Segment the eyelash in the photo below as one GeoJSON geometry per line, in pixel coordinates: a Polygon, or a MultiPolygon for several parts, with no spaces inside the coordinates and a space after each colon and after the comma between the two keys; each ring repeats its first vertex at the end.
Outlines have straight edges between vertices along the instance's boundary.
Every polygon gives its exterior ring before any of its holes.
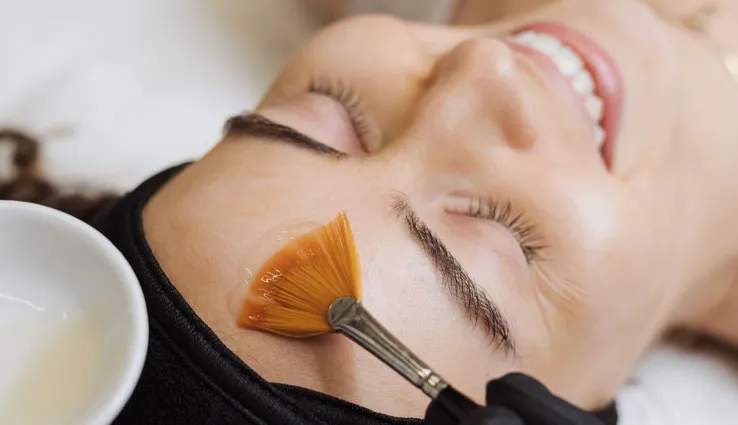
{"type": "Polygon", "coordinates": [[[361,98],[355,89],[342,80],[338,79],[322,77],[323,78],[311,78],[307,92],[326,96],[341,104],[345,109],[360,140],[365,141],[371,132],[371,129],[365,112],[363,111],[361,98]]]}
{"type": "Polygon", "coordinates": [[[479,218],[494,221],[508,228],[515,236],[528,263],[541,260],[541,253],[546,247],[536,233],[536,229],[534,225],[527,222],[523,213],[514,213],[511,202],[505,202],[490,198],[474,198],[470,200],[469,205],[464,213],[473,218],[479,218]]]}

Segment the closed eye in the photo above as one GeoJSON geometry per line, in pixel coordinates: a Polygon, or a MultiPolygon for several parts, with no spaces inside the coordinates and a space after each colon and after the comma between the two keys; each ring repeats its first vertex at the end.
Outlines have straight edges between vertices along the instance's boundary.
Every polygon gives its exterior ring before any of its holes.
{"type": "Polygon", "coordinates": [[[528,264],[542,260],[542,253],[547,246],[539,236],[535,226],[525,217],[524,213],[515,211],[511,202],[492,198],[473,197],[459,201],[448,208],[448,212],[454,213],[496,222],[507,228],[515,237],[528,264]]]}
{"type": "Polygon", "coordinates": [[[368,147],[376,132],[367,114],[360,96],[356,90],[350,85],[344,81],[339,79],[326,77],[313,77],[308,87],[308,92],[323,95],[332,99],[341,104],[346,111],[356,134],[361,142],[365,152],[369,151],[368,147]]]}

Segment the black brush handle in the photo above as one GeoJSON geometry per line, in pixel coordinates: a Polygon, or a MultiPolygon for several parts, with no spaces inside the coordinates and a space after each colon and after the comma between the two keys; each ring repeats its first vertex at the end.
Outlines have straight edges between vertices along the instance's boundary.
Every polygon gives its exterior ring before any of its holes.
{"type": "Polygon", "coordinates": [[[450,385],[440,392],[434,402],[441,407],[451,416],[458,421],[462,420],[472,412],[477,410],[482,407],[452,387],[450,385]]]}
{"type": "Polygon", "coordinates": [[[524,425],[526,424],[513,412],[504,407],[498,406],[486,407],[478,405],[460,392],[449,386],[441,392],[435,400],[431,403],[426,412],[424,424],[433,425],[524,425]]]}

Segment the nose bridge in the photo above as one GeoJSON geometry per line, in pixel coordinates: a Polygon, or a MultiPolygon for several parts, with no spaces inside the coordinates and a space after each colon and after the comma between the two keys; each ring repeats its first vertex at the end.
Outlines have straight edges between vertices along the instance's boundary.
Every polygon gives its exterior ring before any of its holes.
{"type": "Polygon", "coordinates": [[[486,116],[504,104],[501,100],[514,99],[518,88],[516,83],[519,78],[515,56],[512,50],[503,42],[492,38],[475,38],[461,43],[438,61],[434,73],[434,84],[433,88],[436,92],[462,99],[482,110],[486,116]]]}
{"type": "Polygon", "coordinates": [[[521,83],[521,74],[514,51],[505,43],[493,38],[476,38],[462,42],[438,60],[434,69],[424,104],[418,117],[424,127],[433,128],[432,134],[439,136],[444,133],[462,143],[480,142],[489,145],[493,143],[503,143],[517,149],[523,149],[531,146],[535,137],[528,130],[529,119],[521,83]]]}
{"type": "Polygon", "coordinates": [[[438,60],[435,70],[436,83],[447,82],[455,83],[470,82],[478,83],[478,89],[486,91],[493,90],[499,86],[504,87],[515,75],[515,58],[511,49],[502,41],[492,38],[474,38],[462,42],[438,60]]]}

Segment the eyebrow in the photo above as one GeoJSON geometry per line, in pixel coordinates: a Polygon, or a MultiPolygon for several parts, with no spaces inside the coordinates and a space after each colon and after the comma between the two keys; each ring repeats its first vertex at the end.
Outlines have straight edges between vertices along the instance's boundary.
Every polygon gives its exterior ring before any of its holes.
{"type": "Polygon", "coordinates": [[[271,141],[281,142],[290,145],[309,150],[316,153],[338,158],[344,158],[346,154],[330,147],[290,127],[276,123],[256,113],[248,113],[235,116],[227,120],[223,130],[225,138],[244,136],[249,136],[271,141]]]}
{"type": "Polygon", "coordinates": [[[480,325],[491,337],[497,347],[509,352],[515,352],[515,346],[508,321],[499,308],[492,300],[474,281],[459,262],[450,252],[445,245],[429,227],[421,220],[410,206],[405,195],[397,195],[393,207],[399,218],[403,218],[406,226],[415,240],[430,258],[439,277],[443,288],[447,291],[454,301],[460,304],[466,316],[475,326],[480,325]]]}

